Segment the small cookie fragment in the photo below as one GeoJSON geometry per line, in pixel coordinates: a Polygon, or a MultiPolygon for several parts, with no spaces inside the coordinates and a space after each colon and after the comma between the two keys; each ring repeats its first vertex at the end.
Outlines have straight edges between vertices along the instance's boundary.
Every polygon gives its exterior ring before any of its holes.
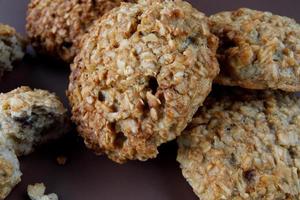
{"type": "Polygon", "coordinates": [[[8,25],[0,24],[0,79],[1,77],[5,71],[11,71],[13,68],[13,63],[20,60],[24,57],[25,43],[24,41],[19,34],[17,34],[16,30],[8,25]]]}
{"type": "Polygon", "coordinates": [[[58,156],[56,159],[58,165],[65,165],[67,161],[67,157],[63,156],[58,156]]]}
{"type": "Polygon", "coordinates": [[[14,150],[17,156],[30,154],[36,145],[44,143],[50,140],[58,138],[68,131],[69,127],[69,123],[66,109],[60,101],[57,96],[44,90],[37,90],[39,89],[32,90],[28,87],[21,87],[6,93],[0,95],[0,145],[4,145],[14,150]]]}
{"type": "Polygon", "coordinates": [[[33,185],[28,185],[27,190],[28,196],[29,196],[31,200],[58,200],[58,196],[54,193],[53,193],[46,195],[45,194],[46,187],[45,186],[43,183],[37,183],[33,185]]]}
{"type": "Polygon", "coordinates": [[[178,140],[179,147],[177,160],[179,161],[184,176],[200,199],[212,200],[223,199],[260,199],[264,200],[275,199],[300,199],[300,179],[299,175],[300,165],[300,98],[293,94],[276,91],[260,91],[240,90],[235,88],[217,92],[215,97],[208,98],[203,107],[199,109],[189,126],[178,140]]]}
{"type": "Polygon", "coordinates": [[[27,22],[26,26],[27,32],[33,46],[38,52],[60,57],[64,61],[68,62],[72,61],[79,48],[80,41],[82,37],[88,30],[93,21],[99,18],[104,14],[115,7],[119,6],[123,0],[45,0],[31,0],[31,1],[28,7],[27,16],[27,22]]]}
{"type": "Polygon", "coordinates": [[[220,38],[220,45],[218,50],[218,54],[221,70],[220,75],[216,78],[215,82],[223,85],[238,86],[251,89],[280,89],[286,91],[300,91],[300,25],[294,20],[286,17],[275,15],[269,12],[264,12],[243,8],[236,11],[228,12],[221,12],[210,17],[212,32],[220,38]]]}
{"type": "Polygon", "coordinates": [[[0,146],[0,199],[5,199],[11,191],[21,180],[21,176],[22,174],[20,170],[19,162],[14,152],[13,151],[8,149],[1,145],[0,146]]]}
{"type": "Polygon", "coordinates": [[[123,4],[119,7],[114,9],[94,24],[85,38],[80,53],[76,57],[72,66],[68,91],[69,100],[72,107],[73,120],[78,126],[78,130],[85,140],[86,145],[97,153],[106,153],[110,159],[120,163],[133,159],[144,160],[156,157],[158,153],[157,147],[166,142],[174,139],[180,134],[210,91],[212,82],[219,70],[215,54],[217,46],[217,38],[210,33],[206,16],[195,9],[189,3],[182,1],[154,1],[148,4],[123,4]]]}

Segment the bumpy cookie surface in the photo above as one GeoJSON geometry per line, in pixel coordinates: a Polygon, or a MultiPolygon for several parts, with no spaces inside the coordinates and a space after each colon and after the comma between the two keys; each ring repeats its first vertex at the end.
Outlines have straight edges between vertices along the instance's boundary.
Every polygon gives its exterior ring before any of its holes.
{"type": "Polygon", "coordinates": [[[15,29],[7,25],[1,24],[0,25],[0,77],[3,75],[4,71],[11,71],[13,68],[13,62],[20,60],[23,58],[24,54],[25,43],[23,39],[16,33],[15,29]]]}
{"type": "Polygon", "coordinates": [[[179,148],[177,159],[180,163],[182,170],[184,176],[200,199],[212,200],[223,199],[296,199],[300,199],[300,179],[299,175],[300,165],[300,99],[292,94],[280,92],[262,91],[258,92],[237,90],[230,91],[226,90],[217,97],[209,97],[202,108],[199,109],[192,122],[182,135],[178,140],[179,148]]]}
{"type": "Polygon", "coordinates": [[[221,71],[215,82],[226,85],[234,85],[252,89],[280,89],[286,91],[300,91],[300,25],[292,19],[280,16],[267,12],[263,12],[247,9],[241,9],[231,12],[225,12],[219,13],[210,17],[212,28],[212,32],[220,38],[220,47],[218,53],[221,71]]]}
{"type": "Polygon", "coordinates": [[[112,159],[118,162],[123,162],[129,159],[145,160],[156,157],[158,146],[167,141],[172,140],[178,136],[185,127],[211,90],[212,79],[216,76],[219,70],[215,55],[215,51],[217,47],[217,39],[209,31],[206,17],[186,2],[180,1],[164,1],[163,3],[155,2],[148,5],[143,4],[123,4],[106,15],[95,24],[85,39],[80,53],[75,59],[72,70],[68,92],[69,99],[72,107],[73,120],[78,126],[78,130],[84,138],[87,145],[98,153],[106,153],[112,159]]]}
{"type": "Polygon", "coordinates": [[[21,87],[4,94],[0,94],[0,145],[4,145],[15,151],[17,155],[26,155],[33,151],[34,147],[51,139],[56,139],[68,130],[68,124],[67,111],[57,97],[53,94],[43,90],[32,90],[27,87],[21,87]]]}
{"type": "Polygon", "coordinates": [[[31,1],[28,7],[27,19],[27,23],[26,27],[28,35],[31,40],[32,44],[38,52],[55,56],[59,56],[63,61],[71,62],[79,48],[80,41],[82,37],[87,31],[89,27],[94,21],[113,8],[120,5],[123,0],[80,0],[82,1],[74,0],[31,0],[31,1]]]}
{"type": "Polygon", "coordinates": [[[1,145],[0,146],[0,198],[1,200],[6,198],[7,196],[16,185],[21,181],[21,177],[22,173],[20,171],[19,162],[14,152],[5,147],[1,145]]]}

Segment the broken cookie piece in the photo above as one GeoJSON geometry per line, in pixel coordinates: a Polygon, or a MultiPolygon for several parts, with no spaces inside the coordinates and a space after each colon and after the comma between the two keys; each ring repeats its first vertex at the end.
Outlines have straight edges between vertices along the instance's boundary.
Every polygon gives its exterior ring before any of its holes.
{"type": "Polygon", "coordinates": [[[20,170],[19,162],[15,154],[12,150],[5,148],[4,146],[0,146],[0,200],[4,199],[10,192],[21,180],[21,176],[22,174],[20,170]]]}
{"type": "Polygon", "coordinates": [[[13,68],[13,63],[16,61],[20,60],[24,57],[25,43],[23,39],[18,35],[15,29],[7,25],[1,24],[0,22],[0,79],[1,77],[5,71],[11,71],[13,68]]]}
{"type": "Polygon", "coordinates": [[[46,187],[45,186],[43,183],[37,183],[33,185],[28,185],[27,190],[28,196],[29,196],[31,200],[58,200],[58,196],[54,193],[53,193],[46,195],[45,194],[46,187]]]}
{"type": "Polygon", "coordinates": [[[30,154],[36,145],[44,143],[50,140],[58,138],[68,131],[69,126],[67,114],[67,111],[56,95],[44,90],[37,90],[39,89],[32,90],[28,87],[21,87],[4,94],[0,94],[0,145],[4,145],[9,148],[14,150],[17,156],[30,154]]]}

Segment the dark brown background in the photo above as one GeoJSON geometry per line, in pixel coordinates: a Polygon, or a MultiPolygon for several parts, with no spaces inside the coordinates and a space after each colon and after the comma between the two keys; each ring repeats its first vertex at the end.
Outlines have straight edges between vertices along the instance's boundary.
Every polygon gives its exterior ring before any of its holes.
{"type": "MultiPolygon", "coordinates": [[[[20,158],[22,173],[23,171],[22,181],[15,189],[7,199],[12,200],[27,199],[26,194],[26,188],[28,184],[39,182],[44,182],[47,187],[47,192],[56,192],[62,200],[115,200],[119,199],[130,200],[182,200],[184,199],[193,200],[197,199],[189,186],[182,176],[178,165],[176,161],[176,143],[174,142],[164,145],[160,149],[160,154],[157,159],[145,162],[139,162],[135,161],[122,165],[115,164],[104,156],[98,157],[84,148],[81,139],[76,136],[76,132],[74,131],[61,141],[48,145],[40,149],[35,153],[29,156],[20,158]],[[55,161],[57,155],[66,155],[68,158],[68,163],[64,166],[58,166],[55,161]]],[[[36,88],[47,89],[57,93],[66,105],[65,91],[67,87],[69,70],[64,64],[49,60],[45,58],[37,58],[32,55],[26,55],[24,61],[17,66],[13,72],[7,73],[4,78],[0,83],[0,91],[5,92],[22,85],[26,85],[36,88]]],[[[299,23],[300,17],[300,0],[294,0],[211,0],[190,0],[191,3],[206,14],[210,14],[224,10],[230,10],[242,7],[248,7],[261,10],[267,10],[279,14],[295,18],[299,23]]],[[[9,24],[15,27],[20,33],[25,34],[24,26],[25,22],[26,8],[28,0],[0,0],[0,22],[9,24]]]]}

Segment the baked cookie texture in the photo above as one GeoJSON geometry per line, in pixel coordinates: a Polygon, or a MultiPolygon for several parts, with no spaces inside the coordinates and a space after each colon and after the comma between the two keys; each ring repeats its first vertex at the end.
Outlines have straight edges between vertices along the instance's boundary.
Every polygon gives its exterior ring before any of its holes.
{"type": "Polygon", "coordinates": [[[209,97],[202,108],[200,108],[189,126],[178,140],[179,147],[177,160],[179,161],[184,176],[200,199],[289,199],[300,199],[300,193],[299,173],[300,167],[300,99],[295,95],[277,91],[254,91],[234,89],[224,89],[217,92],[215,97],[209,97]]]}
{"type": "Polygon", "coordinates": [[[27,32],[33,46],[39,53],[51,55],[54,57],[58,57],[67,62],[72,62],[75,55],[80,48],[80,41],[83,36],[88,30],[90,26],[94,21],[113,8],[119,6],[123,0],[45,0],[31,0],[28,7],[27,16],[27,22],[26,26],[27,32]]]}
{"type": "Polygon", "coordinates": [[[58,97],[53,94],[43,90],[32,90],[28,87],[21,87],[6,93],[0,95],[0,145],[3,145],[10,149],[14,150],[17,156],[30,154],[36,145],[41,144],[53,139],[57,139],[69,130],[68,122],[67,111],[59,100],[58,97]]]}
{"type": "Polygon", "coordinates": [[[86,145],[97,153],[106,153],[111,160],[121,163],[129,159],[145,160],[156,157],[158,153],[157,147],[161,144],[174,139],[180,134],[210,91],[212,82],[219,70],[215,54],[217,46],[217,38],[210,33],[206,16],[193,8],[189,3],[182,1],[165,1],[146,4],[124,4],[103,16],[101,20],[97,21],[86,36],[80,52],[76,57],[71,69],[70,81],[68,91],[68,95],[72,108],[73,120],[78,126],[78,130],[85,140],[86,145]]]}
{"type": "Polygon", "coordinates": [[[223,85],[238,86],[251,89],[280,89],[286,91],[300,91],[300,25],[294,20],[287,17],[278,16],[271,13],[242,8],[238,10],[230,12],[221,12],[210,17],[212,32],[220,38],[220,46],[218,50],[218,54],[221,71],[215,82],[223,85]]]}
{"type": "Polygon", "coordinates": [[[14,152],[13,151],[8,149],[1,145],[0,146],[0,198],[1,200],[5,199],[10,192],[21,180],[21,176],[22,174],[20,170],[19,162],[14,152]]]}
{"type": "Polygon", "coordinates": [[[13,63],[20,60],[24,57],[25,46],[25,40],[21,38],[21,36],[17,33],[15,29],[7,25],[1,24],[0,22],[0,78],[2,77],[4,72],[7,71],[11,71],[13,68],[13,63]]]}
{"type": "Polygon", "coordinates": [[[44,184],[42,183],[37,183],[33,185],[28,185],[27,190],[28,195],[31,200],[58,200],[58,196],[54,193],[53,193],[46,195],[45,192],[46,188],[44,184]]]}

